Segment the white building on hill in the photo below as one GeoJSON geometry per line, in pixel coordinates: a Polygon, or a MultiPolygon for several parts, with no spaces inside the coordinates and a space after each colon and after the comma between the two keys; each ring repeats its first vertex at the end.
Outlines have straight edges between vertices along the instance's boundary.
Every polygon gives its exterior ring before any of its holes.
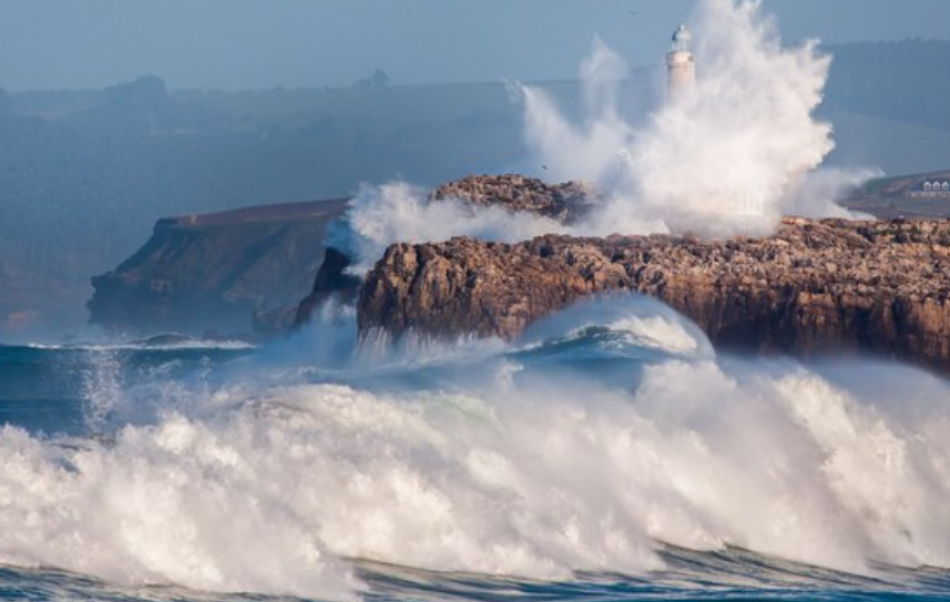
{"type": "Polygon", "coordinates": [[[911,190],[910,196],[917,198],[950,198],[950,179],[928,179],[911,190]]]}

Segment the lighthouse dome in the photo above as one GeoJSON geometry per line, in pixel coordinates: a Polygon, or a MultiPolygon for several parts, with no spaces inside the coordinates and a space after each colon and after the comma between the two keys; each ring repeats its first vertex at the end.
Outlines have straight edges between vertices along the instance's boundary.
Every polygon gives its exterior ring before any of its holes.
{"type": "Polygon", "coordinates": [[[673,44],[673,50],[679,52],[689,52],[692,39],[692,35],[682,23],[674,33],[672,38],[673,44]]]}

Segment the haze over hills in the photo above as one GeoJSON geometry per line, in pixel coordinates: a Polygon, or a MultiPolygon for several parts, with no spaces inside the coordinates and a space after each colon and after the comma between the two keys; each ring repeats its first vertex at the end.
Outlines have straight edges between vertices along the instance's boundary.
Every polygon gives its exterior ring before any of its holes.
{"type": "Polygon", "coordinates": [[[892,175],[940,170],[950,166],[950,114],[947,110],[945,99],[950,97],[950,74],[946,68],[950,53],[950,42],[917,40],[898,42],[866,42],[832,46],[827,49],[835,56],[824,103],[819,115],[834,123],[838,147],[829,160],[832,164],[861,165],[880,169],[892,175]]]}
{"type": "MultiPolygon", "coordinates": [[[[526,163],[521,130],[521,108],[502,83],[429,86],[365,85],[344,89],[259,91],[255,92],[169,91],[158,77],[147,77],[104,90],[0,94],[0,333],[36,323],[76,324],[84,320],[89,278],[115,266],[143,243],[156,220],[162,216],[215,211],[256,204],[338,197],[353,193],[361,182],[378,182],[398,178],[426,186],[479,172],[519,171],[543,176],[543,167],[526,163]]],[[[938,170],[950,166],[950,115],[946,111],[950,74],[940,66],[950,63],[950,42],[909,41],[852,44],[827,48],[836,57],[821,116],[834,122],[838,147],[829,160],[832,164],[875,167],[892,174],[938,170]]],[[[653,102],[656,74],[652,68],[636,69],[624,95],[632,117],[641,116],[653,102]]],[[[570,114],[580,103],[578,84],[567,81],[544,84],[570,114]]]]}

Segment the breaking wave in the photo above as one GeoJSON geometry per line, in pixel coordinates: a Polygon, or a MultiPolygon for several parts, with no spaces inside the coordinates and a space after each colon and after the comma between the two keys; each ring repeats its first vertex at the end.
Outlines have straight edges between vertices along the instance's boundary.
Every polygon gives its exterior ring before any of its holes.
{"type": "Polygon", "coordinates": [[[832,126],[815,118],[827,79],[831,58],[819,52],[816,40],[796,46],[784,45],[775,21],[758,2],[739,0],[703,0],[691,22],[696,34],[696,84],[652,111],[644,127],[633,127],[620,116],[619,89],[626,70],[623,60],[597,39],[581,73],[586,102],[586,117],[578,124],[563,116],[551,98],[540,89],[523,87],[527,119],[526,139],[533,150],[560,177],[594,180],[608,193],[606,203],[579,229],[598,234],[645,234],[657,232],[694,232],[711,236],[767,233],[776,228],[783,213],[823,217],[848,215],[833,201],[871,175],[870,171],[817,170],[833,147],[832,126]]]}
{"type": "Polygon", "coordinates": [[[762,555],[863,575],[877,575],[882,565],[950,567],[950,384],[909,368],[854,362],[821,367],[716,357],[694,326],[655,304],[616,298],[579,306],[543,324],[524,341],[490,355],[457,353],[449,363],[381,370],[355,366],[332,373],[295,372],[265,356],[208,372],[199,362],[190,376],[162,379],[168,366],[158,365],[142,379],[124,384],[87,437],[46,437],[9,425],[0,431],[0,562],[25,567],[57,567],[125,584],[173,584],[199,590],[258,592],[347,600],[370,587],[361,563],[371,561],[432,570],[566,582],[586,571],[643,576],[668,568],[670,550],[723,551],[737,547],[762,555]]]}
{"type": "Polygon", "coordinates": [[[566,227],[548,219],[450,201],[430,203],[423,190],[401,183],[363,187],[352,204],[338,243],[361,260],[357,271],[364,271],[394,242],[430,242],[462,235],[511,243],[551,232],[584,235],[675,233],[690,232],[712,237],[768,234],[777,228],[782,216],[845,217],[852,215],[835,202],[879,172],[869,169],[822,168],[822,162],[834,147],[833,127],[813,115],[821,103],[831,61],[813,40],[792,47],[783,43],[775,21],[759,2],[747,0],[702,0],[691,22],[696,34],[697,79],[693,90],[654,107],[638,126],[622,111],[622,84],[629,71],[623,59],[597,38],[580,70],[584,116],[577,120],[567,117],[548,93],[535,86],[513,86],[524,105],[524,137],[534,163],[545,166],[545,176],[556,180],[577,179],[596,184],[603,196],[584,221],[566,227]]]}
{"type": "MultiPolygon", "coordinates": [[[[379,365],[356,354],[352,314],[332,315],[306,338],[265,349],[227,349],[219,345],[31,350],[31,369],[57,355],[88,354],[79,402],[85,419],[80,433],[8,425],[0,431],[0,562],[19,567],[63,569],[130,586],[161,584],[203,590],[350,599],[377,587],[384,574],[403,583],[433,578],[428,571],[462,571],[492,585],[506,576],[545,581],[533,591],[585,579],[658,581],[685,564],[717,559],[697,580],[715,581],[729,562],[746,567],[748,574],[800,572],[803,580],[830,579],[837,583],[886,583],[896,573],[918,575],[918,567],[950,567],[950,383],[905,367],[861,361],[815,365],[717,356],[695,326],[657,305],[618,297],[580,305],[537,325],[516,345],[465,345],[379,365]]],[[[635,131],[618,116],[614,91],[624,66],[601,44],[584,66],[591,117],[580,126],[568,123],[541,93],[525,88],[532,139],[549,164],[581,166],[611,192],[599,218],[568,231],[656,232],[682,228],[684,215],[727,233],[774,223],[808,181],[814,190],[831,191],[844,176],[808,180],[832,146],[830,127],[813,119],[829,65],[812,44],[787,49],[757,3],[705,0],[695,24],[706,63],[694,95],[660,109],[645,130],[635,131]],[[550,153],[571,150],[568,162],[550,153]],[[614,172],[618,155],[626,171],[614,172]]],[[[363,190],[350,210],[344,239],[364,268],[391,242],[437,240],[460,234],[511,241],[564,229],[554,222],[446,201],[429,205],[417,189],[395,184],[363,190]]],[[[16,349],[3,349],[4,361],[21,362],[16,349]]],[[[818,215],[835,209],[820,202],[807,210],[818,215]]]]}
{"type": "Polygon", "coordinates": [[[71,343],[55,345],[45,344],[31,344],[27,347],[40,350],[63,351],[97,351],[101,352],[116,351],[166,351],[189,350],[221,350],[226,351],[251,350],[255,348],[255,344],[239,340],[206,340],[183,337],[179,339],[159,340],[163,337],[155,337],[155,340],[143,341],[71,343]]]}

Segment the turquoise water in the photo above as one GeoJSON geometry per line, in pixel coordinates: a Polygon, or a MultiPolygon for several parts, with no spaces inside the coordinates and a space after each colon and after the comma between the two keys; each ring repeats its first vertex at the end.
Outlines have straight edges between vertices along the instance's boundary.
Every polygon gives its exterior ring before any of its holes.
{"type": "Polygon", "coordinates": [[[356,353],[329,368],[314,361],[327,330],[257,349],[197,344],[164,348],[101,345],[69,348],[0,347],[0,539],[0,598],[22,600],[754,600],[950,600],[950,388],[944,380],[904,367],[858,361],[812,365],[717,356],[691,325],[659,309],[623,303],[586,306],[543,324],[517,345],[477,344],[356,353]]]}

